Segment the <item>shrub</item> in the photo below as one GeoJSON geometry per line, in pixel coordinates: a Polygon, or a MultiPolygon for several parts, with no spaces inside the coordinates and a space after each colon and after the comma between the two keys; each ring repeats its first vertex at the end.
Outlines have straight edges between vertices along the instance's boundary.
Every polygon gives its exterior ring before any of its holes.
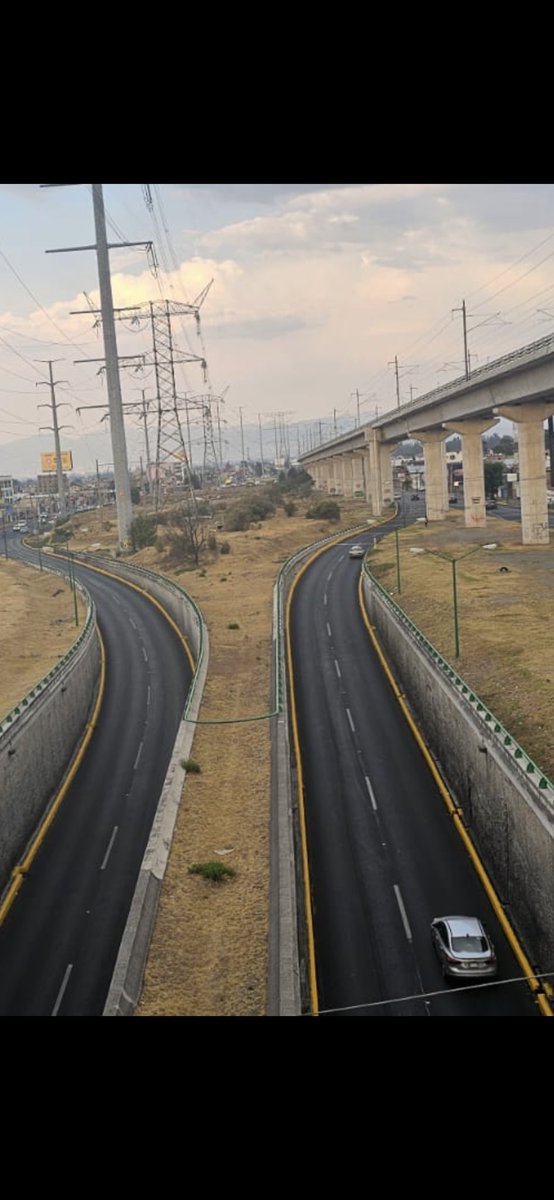
{"type": "Polygon", "coordinates": [[[133,551],[148,546],[156,545],[157,517],[141,514],[134,519],[131,524],[131,536],[133,551]]]}
{"type": "Polygon", "coordinates": [[[192,864],[188,869],[189,873],[200,875],[204,878],[214,882],[221,882],[223,879],[233,877],[236,873],[234,869],[219,861],[206,861],[208,862],[192,864]]]}
{"type": "Polygon", "coordinates": [[[335,521],[340,520],[340,509],[338,503],[333,500],[322,500],[311,505],[306,514],[307,519],[321,519],[335,521]]]}
{"type": "Polygon", "coordinates": [[[230,629],[239,629],[240,627],[239,623],[233,622],[229,622],[227,628],[230,629]]]}
{"type": "Polygon", "coordinates": [[[295,515],[297,511],[297,505],[292,501],[285,501],[283,504],[283,508],[285,513],[287,517],[291,517],[295,515]]]}
{"type": "Polygon", "coordinates": [[[229,541],[225,541],[221,543],[219,548],[222,555],[228,555],[231,551],[231,547],[229,541]]]}
{"type": "Polygon", "coordinates": [[[188,772],[186,773],[201,773],[201,768],[198,762],[191,758],[186,759],[182,759],[180,766],[188,772]]]}

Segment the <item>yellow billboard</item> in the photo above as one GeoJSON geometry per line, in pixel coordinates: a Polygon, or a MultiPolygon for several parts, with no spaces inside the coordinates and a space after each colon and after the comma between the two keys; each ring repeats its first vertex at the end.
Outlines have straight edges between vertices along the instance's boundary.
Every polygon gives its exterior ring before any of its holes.
{"type": "MultiPolygon", "coordinates": [[[[51,453],[41,453],[41,469],[43,473],[56,472],[57,468],[56,457],[56,452],[51,453]]],[[[61,458],[62,470],[66,472],[73,469],[72,451],[61,451],[61,458]]]]}

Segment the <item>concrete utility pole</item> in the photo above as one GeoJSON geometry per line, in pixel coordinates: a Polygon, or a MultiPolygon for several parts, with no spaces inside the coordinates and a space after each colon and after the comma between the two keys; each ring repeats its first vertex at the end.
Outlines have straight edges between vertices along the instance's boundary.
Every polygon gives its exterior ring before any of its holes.
{"type": "Polygon", "coordinates": [[[119,543],[123,547],[129,546],[131,539],[132,509],[118,361],[112,291],[102,188],[101,184],[92,184],[97,259],[102,316],[102,321],[113,455],[119,543]]]}
{"type": "MultiPolygon", "coordinates": [[[[115,247],[107,241],[102,184],[92,184],[92,191],[96,241],[95,245],[64,248],[60,250],[47,250],[46,253],[72,252],[76,250],[95,250],[97,256],[107,383],[114,468],[119,546],[126,549],[131,543],[132,508],[121,395],[109,258],[109,249],[115,247]]],[[[114,244],[121,247],[148,244],[124,242],[114,244]]],[[[59,186],[46,184],[40,187],[59,186]]]]}
{"type": "MultiPolygon", "coordinates": [[[[49,383],[51,394],[51,404],[40,405],[37,407],[51,407],[53,420],[53,428],[55,443],[56,469],[57,474],[58,492],[61,516],[67,516],[67,510],[61,452],[59,429],[57,418],[57,408],[65,405],[60,405],[56,403],[55,394],[55,384],[67,381],[54,381],[52,371],[53,362],[62,360],[34,360],[38,362],[47,362],[49,367],[49,374],[50,378],[49,383]]],[[[35,386],[41,386],[40,380],[35,386]]]]}

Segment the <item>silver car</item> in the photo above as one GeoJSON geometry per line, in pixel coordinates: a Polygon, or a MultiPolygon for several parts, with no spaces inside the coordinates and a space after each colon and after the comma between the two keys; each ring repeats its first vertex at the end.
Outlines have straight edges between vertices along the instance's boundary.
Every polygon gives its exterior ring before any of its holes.
{"type": "Polygon", "coordinates": [[[493,944],[481,921],[477,917],[457,916],[436,917],[431,924],[431,933],[433,942],[442,970],[443,976],[461,979],[493,977],[497,974],[497,962],[493,944]]]}
{"type": "Polygon", "coordinates": [[[349,558],[363,558],[365,553],[365,549],[361,544],[355,544],[350,546],[349,553],[349,558]]]}

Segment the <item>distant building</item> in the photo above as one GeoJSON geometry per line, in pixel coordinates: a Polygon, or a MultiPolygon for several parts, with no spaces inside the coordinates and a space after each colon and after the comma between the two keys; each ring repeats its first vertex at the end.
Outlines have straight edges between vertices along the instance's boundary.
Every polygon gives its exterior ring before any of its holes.
{"type": "Polygon", "coordinates": [[[0,503],[7,505],[13,504],[14,500],[14,484],[12,476],[2,475],[0,478],[0,503]]]}

